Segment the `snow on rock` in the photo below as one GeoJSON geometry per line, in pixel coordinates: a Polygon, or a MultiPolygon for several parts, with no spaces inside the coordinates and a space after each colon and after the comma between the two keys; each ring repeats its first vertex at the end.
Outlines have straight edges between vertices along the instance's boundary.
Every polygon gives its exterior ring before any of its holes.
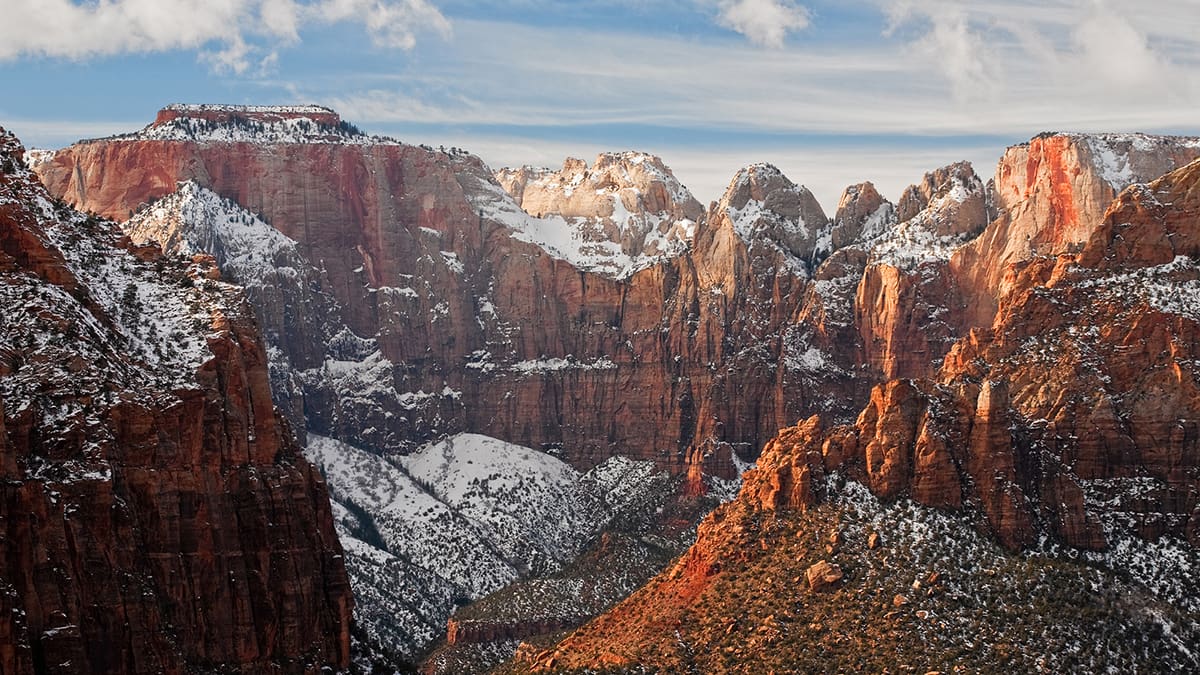
{"type": "MultiPolygon", "coordinates": [[[[77,300],[63,301],[64,311],[76,311],[76,329],[100,336],[115,330],[123,344],[124,354],[146,368],[154,383],[175,388],[194,385],[196,371],[213,356],[207,345],[208,335],[216,330],[217,317],[239,312],[240,289],[210,278],[203,262],[189,264],[178,283],[169,283],[160,270],[118,244],[121,232],[114,224],[66,209],[53,202],[28,170],[23,168],[25,178],[35,192],[29,198],[47,243],[61,251],[68,269],[86,290],[86,297],[97,305],[103,315],[115,321],[111,327],[80,306],[77,311],[68,309],[78,304],[77,300]]],[[[5,303],[6,320],[16,320],[29,302],[5,303]]],[[[46,286],[39,292],[43,295],[68,295],[60,286],[46,286]]],[[[173,268],[183,266],[182,261],[172,261],[173,268]]]]}
{"type": "Polygon", "coordinates": [[[588,362],[577,361],[572,355],[565,358],[548,358],[518,362],[509,367],[510,371],[524,375],[542,374],[567,370],[609,370],[617,368],[616,364],[607,356],[588,362]]]}
{"type": "Polygon", "coordinates": [[[325,292],[325,276],[305,258],[298,243],[240,205],[192,181],[179,182],[176,191],[140,209],[122,226],[135,242],[155,242],[168,252],[189,255],[200,253],[211,254],[224,277],[242,286],[250,301],[268,347],[273,395],[296,429],[305,426],[303,411],[287,402],[303,400],[298,371],[313,369],[326,355],[336,359],[360,359],[376,347],[349,348],[348,329],[336,334],[341,325],[339,305],[331,293],[325,292]]]}
{"type": "Polygon", "coordinates": [[[237,204],[192,181],[180,182],[177,191],[143,208],[124,224],[124,228],[136,242],[156,241],[163,249],[184,254],[211,253],[225,274],[244,283],[258,282],[270,276],[272,271],[277,275],[296,276],[302,274],[292,264],[300,258],[296,242],[237,204]]]}
{"type": "Polygon", "coordinates": [[[459,434],[398,460],[410,475],[483,531],[507,560],[519,560],[524,568],[542,570],[567,560],[576,554],[583,539],[592,532],[596,506],[588,499],[580,499],[579,473],[568,465],[544,453],[476,434],[459,434]]]}
{"type": "Polygon", "coordinates": [[[1139,268],[1117,274],[1087,279],[1079,283],[1080,287],[1096,289],[1097,294],[1108,300],[1122,303],[1135,299],[1140,300],[1159,312],[1179,315],[1200,323],[1200,263],[1187,256],[1176,256],[1172,262],[1161,265],[1139,268]]]}
{"type": "Polygon", "coordinates": [[[357,599],[356,614],[378,639],[393,640],[402,652],[413,656],[441,634],[455,606],[497,590],[518,579],[552,573],[574,558],[618,514],[647,500],[646,494],[661,490],[662,475],[651,463],[612,458],[584,475],[550,455],[481,435],[460,434],[429,445],[410,455],[386,458],[333,439],[309,433],[306,455],[325,477],[338,508],[339,531],[347,556],[347,567],[357,599]]]}
{"type": "Polygon", "coordinates": [[[818,250],[828,250],[831,245],[828,219],[812,194],[806,187],[793,183],[774,165],[759,163],[742,169],[733,179],[719,204],[717,213],[728,220],[736,236],[750,246],[772,246],[781,253],[786,264],[795,274],[807,276],[818,250]]]}
{"type": "Polygon", "coordinates": [[[1112,186],[1114,192],[1119,192],[1134,183],[1153,179],[1169,170],[1160,165],[1163,159],[1171,156],[1180,149],[1200,149],[1200,138],[1193,138],[1139,134],[1102,134],[1066,134],[1083,144],[1091,151],[1093,164],[1102,178],[1112,186]],[[1152,164],[1148,171],[1144,163],[1152,164]]]}
{"type": "Polygon", "coordinates": [[[137,132],[114,136],[104,140],[129,141],[153,140],[188,141],[211,143],[252,143],[269,144],[292,143],[328,143],[370,145],[399,143],[393,139],[368,135],[342,120],[333,110],[318,106],[265,106],[191,105],[175,104],[160,111],[155,122],[137,132]]]}
{"type": "Polygon", "coordinates": [[[24,161],[21,145],[11,134],[0,129],[0,208],[3,212],[6,240],[33,274],[15,267],[0,284],[0,394],[7,418],[32,410],[37,422],[38,444],[53,448],[60,435],[71,444],[83,438],[84,456],[52,461],[30,458],[28,473],[38,479],[69,481],[111,480],[112,473],[106,461],[95,459],[115,440],[103,417],[119,399],[161,410],[179,401],[180,392],[202,388],[196,374],[215,357],[208,343],[229,337],[232,323],[248,315],[240,289],[212,278],[216,271],[209,263],[161,255],[157,249],[132,246],[114,222],[79,213],[52,199],[24,161]]]}
{"type": "Polygon", "coordinates": [[[519,239],[537,244],[553,255],[583,269],[619,279],[689,250],[698,223],[703,217],[703,208],[658,157],[636,152],[602,153],[591,167],[581,160],[567,159],[561,172],[527,167],[500,170],[495,174],[499,184],[515,202],[510,206],[496,208],[494,196],[483,195],[482,206],[493,205],[483,211],[511,227],[519,239]]]}
{"type": "Polygon", "coordinates": [[[885,205],[863,227],[859,245],[870,250],[872,264],[884,263],[905,271],[911,271],[924,264],[948,261],[956,249],[975,238],[987,223],[986,188],[969,163],[961,162],[927,174],[922,183],[907,188],[897,210],[885,205]]]}

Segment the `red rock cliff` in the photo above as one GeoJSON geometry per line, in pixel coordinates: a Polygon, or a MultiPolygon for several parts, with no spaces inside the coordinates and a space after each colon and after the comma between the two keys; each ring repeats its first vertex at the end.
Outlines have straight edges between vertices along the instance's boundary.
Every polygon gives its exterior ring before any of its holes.
{"type": "Polygon", "coordinates": [[[55,206],[24,166],[20,144],[5,132],[0,139],[0,302],[5,307],[0,323],[0,550],[3,588],[0,598],[0,670],[6,673],[251,672],[303,673],[348,666],[351,598],[324,484],[299,453],[292,436],[273,409],[266,371],[266,356],[250,313],[235,288],[214,280],[217,271],[201,258],[189,265],[131,245],[112,224],[55,206]]]}
{"type": "MultiPolygon", "coordinates": [[[[303,406],[310,429],[380,449],[406,448],[449,431],[468,429],[537,448],[559,448],[575,465],[588,467],[615,453],[653,459],[677,471],[705,469],[730,476],[730,451],[751,456],[766,438],[818,402],[804,395],[799,373],[783,368],[787,324],[798,305],[814,240],[826,219],[810,195],[780,176],[727,200],[748,225],[762,230],[756,242],[737,233],[728,215],[698,223],[698,206],[655,157],[606,155],[593,170],[596,176],[643,176],[628,184],[612,182],[597,224],[637,223],[636,232],[601,234],[578,250],[581,259],[605,262],[594,269],[534,243],[534,234],[566,217],[532,219],[516,207],[477,158],[356,137],[335,143],[220,142],[213,140],[152,140],[139,135],[72,145],[38,168],[51,191],[80,208],[124,219],[144,203],[174,193],[178,181],[189,180],[232,200],[291,239],[313,270],[314,287],[337,302],[337,313],[326,332],[312,331],[310,345],[284,346],[303,386],[303,406]],[[347,327],[358,350],[313,361],[347,327]],[[647,265],[635,260],[627,276],[612,273],[607,261],[649,255],[647,265]],[[383,360],[359,360],[348,375],[344,363],[377,349],[383,360]],[[590,257],[590,248],[610,245],[608,257],[590,257]]],[[[282,307],[260,312],[268,333],[295,335],[282,320],[282,307]]]]}

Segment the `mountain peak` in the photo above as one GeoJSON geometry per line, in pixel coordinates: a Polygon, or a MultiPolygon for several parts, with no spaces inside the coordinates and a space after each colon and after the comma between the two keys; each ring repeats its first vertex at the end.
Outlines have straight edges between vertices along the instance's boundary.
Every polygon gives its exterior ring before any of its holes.
{"type": "MultiPolygon", "coordinates": [[[[756,163],[739,170],[719,203],[720,212],[727,216],[736,234],[747,243],[770,240],[793,259],[809,260],[829,220],[808,188],[791,181],[777,166],[766,163],[756,163]]],[[[796,269],[806,269],[801,265],[796,269]]]]}
{"type": "Polygon", "coordinates": [[[689,248],[697,223],[705,217],[703,207],[679,181],[659,157],[635,151],[601,153],[590,167],[583,159],[567,158],[560,171],[527,167],[500,170],[495,173],[496,181],[531,219],[520,213],[503,221],[549,250],[553,249],[574,263],[595,271],[604,270],[611,276],[622,277],[663,259],[681,254],[689,248]],[[557,218],[562,220],[561,225],[553,225],[557,218]],[[566,252],[590,252],[585,255],[566,252]]]}

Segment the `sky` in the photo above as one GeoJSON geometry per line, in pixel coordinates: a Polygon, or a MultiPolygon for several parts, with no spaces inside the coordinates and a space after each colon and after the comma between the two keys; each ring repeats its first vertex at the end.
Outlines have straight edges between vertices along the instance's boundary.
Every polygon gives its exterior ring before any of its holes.
{"type": "Polygon", "coordinates": [[[0,125],[13,131],[29,146],[55,148],[86,138],[140,129],[168,103],[321,104],[365,130],[410,142],[465,148],[496,168],[515,165],[560,166],[567,156],[592,160],[599,151],[638,150],[658,154],[703,203],[718,199],[739,167],[769,161],[812,190],[831,215],[843,187],[869,179],[893,200],[926,172],[965,158],[987,179],[1005,148],[1047,130],[1200,134],[1200,0],[312,0],[0,0],[0,125]]]}

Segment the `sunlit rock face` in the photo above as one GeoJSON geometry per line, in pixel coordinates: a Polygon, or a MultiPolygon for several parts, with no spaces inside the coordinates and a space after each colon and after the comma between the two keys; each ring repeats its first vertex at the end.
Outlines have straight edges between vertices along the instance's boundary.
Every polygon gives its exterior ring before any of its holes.
{"type": "MultiPolygon", "coordinates": [[[[705,592],[731,550],[776,550],[752,525],[761,512],[813,513],[868,489],[888,509],[904,500],[972,521],[946,530],[1016,550],[1048,541],[1107,556],[1127,534],[1178,541],[1196,538],[1192,374],[1190,166],[1148,187],[1123,188],[1184,165],[1200,152],[1194,138],[1052,134],[1008,150],[990,182],[962,162],[930,172],[891,203],[866,182],[847,188],[831,220],[805,189],[768,164],[739,170],[721,199],[702,210],[658,158],[637,153],[602,154],[593,164],[571,159],[560,169],[491,170],[462,150],[438,151],[365,136],[340,122],[255,118],[256,111],[241,111],[251,122],[217,123],[184,114],[134,135],[74,145],[37,164],[52,191],[86,208],[123,218],[136,239],[162,241],[174,250],[209,251],[252,299],[268,340],[274,396],[297,425],[375,455],[417,450],[466,430],[555,455],[582,471],[624,454],[685,477],[684,489],[700,492],[709,476],[730,477],[767,447],[735,508],[746,516],[713,520],[668,586],[687,602],[705,592]]],[[[646,606],[610,620],[657,615],[646,606]]]]}

